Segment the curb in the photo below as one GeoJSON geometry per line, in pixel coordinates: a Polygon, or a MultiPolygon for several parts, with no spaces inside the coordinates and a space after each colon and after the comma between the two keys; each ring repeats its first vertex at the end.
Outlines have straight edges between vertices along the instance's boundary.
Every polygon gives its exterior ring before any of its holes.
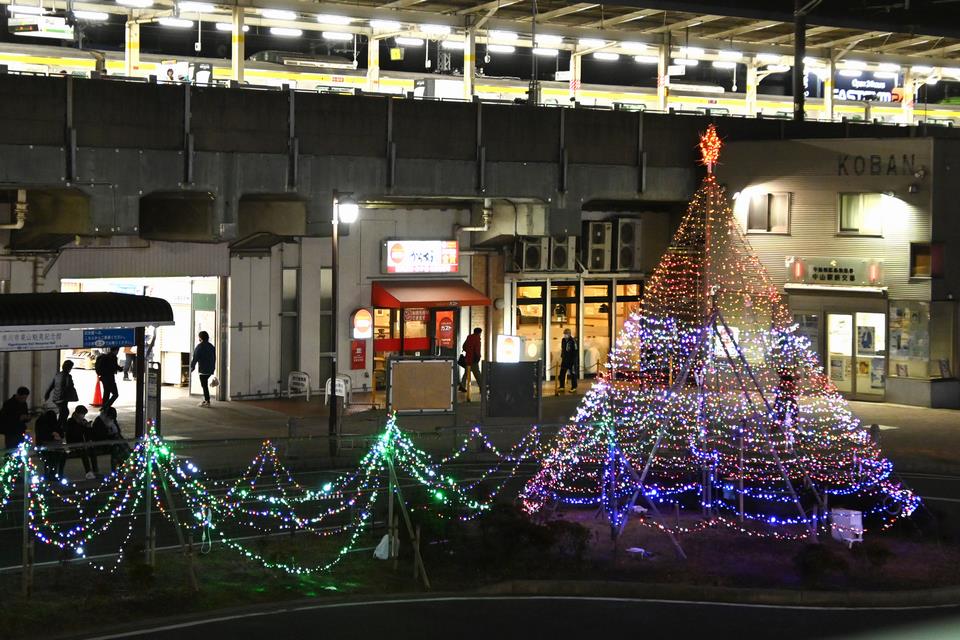
{"type": "Polygon", "coordinates": [[[516,580],[494,584],[475,591],[476,595],[531,595],[615,597],[760,605],[868,608],[942,606],[960,606],[960,587],[896,591],[825,591],[770,589],[758,589],[655,583],[639,583],[608,581],[554,581],[516,580]]]}

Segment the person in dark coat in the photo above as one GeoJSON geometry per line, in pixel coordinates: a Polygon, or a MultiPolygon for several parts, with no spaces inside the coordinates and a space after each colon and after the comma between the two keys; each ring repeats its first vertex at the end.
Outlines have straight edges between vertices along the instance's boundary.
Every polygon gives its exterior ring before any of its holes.
{"type": "MultiPolygon", "coordinates": [[[[94,441],[92,424],[86,418],[89,410],[83,405],[78,405],[67,422],[66,429],[66,442],[70,445],[84,445],[94,441]]],[[[86,479],[93,479],[99,474],[97,452],[94,447],[88,445],[76,448],[83,463],[86,479]]]]}
{"type": "Polygon", "coordinates": [[[463,366],[464,370],[459,386],[459,390],[463,392],[467,392],[467,380],[468,372],[471,372],[478,385],[481,385],[481,373],[479,364],[482,359],[482,341],[481,339],[482,329],[478,327],[465,339],[462,348],[464,355],[464,362],[463,366]]]}
{"type": "Polygon", "coordinates": [[[118,362],[117,356],[118,352],[117,348],[110,348],[105,352],[98,356],[95,362],[95,370],[99,378],[103,390],[102,399],[102,407],[110,407],[117,399],[119,395],[115,375],[123,369],[118,362]]]}
{"type": "Polygon", "coordinates": [[[61,371],[54,376],[49,386],[44,395],[44,399],[54,403],[58,409],[59,424],[64,427],[69,416],[69,402],[75,402],[79,399],[70,373],[74,365],[72,361],[67,360],[62,363],[61,371]]]}
{"type": "Polygon", "coordinates": [[[199,342],[195,348],[191,362],[190,368],[191,374],[195,367],[198,372],[201,385],[203,391],[204,399],[199,406],[210,406],[209,380],[215,371],[216,357],[216,350],[209,340],[209,335],[205,330],[198,333],[199,342]]]}
{"type": "Polygon", "coordinates": [[[66,460],[66,453],[61,446],[65,439],[65,435],[59,423],[57,412],[49,408],[37,420],[35,427],[37,443],[41,449],[41,456],[45,465],[45,476],[48,481],[58,480],[62,478],[66,460]]]}
{"type": "Polygon", "coordinates": [[[563,333],[560,350],[559,387],[558,391],[563,394],[567,373],[569,373],[571,385],[570,388],[571,392],[575,392],[577,387],[578,346],[576,339],[572,337],[571,329],[567,328],[563,333]]]}
{"type": "Polygon", "coordinates": [[[130,449],[123,437],[117,419],[116,408],[108,407],[101,410],[92,427],[94,440],[98,442],[108,442],[104,449],[110,454],[111,464],[111,471],[116,471],[130,453],[130,449]]]}
{"type": "Polygon", "coordinates": [[[27,401],[30,391],[25,387],[19,387],[16,393],[4,402],[0,411],[0,428],[5,438],[5,449],[15,449],[23,442],[30,416],[27,401]]]}

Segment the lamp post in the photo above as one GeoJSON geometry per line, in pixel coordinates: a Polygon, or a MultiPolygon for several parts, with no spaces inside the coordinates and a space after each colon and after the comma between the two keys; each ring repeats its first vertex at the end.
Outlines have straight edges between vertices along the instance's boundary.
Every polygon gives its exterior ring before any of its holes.
{"type": "Polygon", "coordinates": [[[348,224],[355,222],[359,213],[359,207],[352,194],[340,193],[335,191],[333,195],[332,222],[332,274],[331,294],[332,303],[331,326],[332,356],[332,370],[329,419],[330,454],[335,455],[337,448],[336,438],[339,434],[338,421],[338,397],[337,393],[338,369],[337,353],[338,349],[338,310],[339,226],[341,222],[348,224]]]}

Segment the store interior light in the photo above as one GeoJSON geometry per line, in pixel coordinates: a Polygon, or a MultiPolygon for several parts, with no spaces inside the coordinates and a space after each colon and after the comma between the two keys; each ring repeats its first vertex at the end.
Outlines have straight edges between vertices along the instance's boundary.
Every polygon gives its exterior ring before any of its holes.
{"type": "Polygon", "coordinates": [[[538,34],[536,37],[536,43],[540,45],[557,45],[563,43],[563,37],[561,36],[549,34],[538,34]]]}
{"type": "Polygon", "coordinates": [[[595,52],[592,56],[596,59],[606,61],[615,61],[619,60],[619,54],[610,52],[595,52]]]}
{"type": "Polygon", "coordinates": [[[518,34],[514,32],[510,31],[496,30],[491,30],[488,35],[488,38],[497,40],[506,41],[514,41],[518,39],[518,34]]]}
{"type": "Polygon", "coordinates": [[[606,41],[601,39],[591,38],[581,38],[578,40],[578,44],[583,47],[591,48],[602,47],[607,45],[606,41]]]}
{"type": "Polygon", "coordinates": [[[46,14],[47,10],[40,6],[25,5],[17,4],[8,4],[8,9],[11,14],[19,14],[42,15],[46,14]]]}
{"type": "Polygon", "coordinates": [[[286,10],[268,9],[261,9],[260,13],[264,18],[279,20],[295,20],[297,16],[296,12],[286,10]]]}
{"type": "MultiPolygon", "coordinates": [[[[232,23],[218,22],[216,25],[216,29],[220,31],[232,32],[233,28],[232,23]]],[[[244,33],[249,31],[249,26],[245,24],[243,28],[244,33]]]]}
{"type": "Polygon", "coordinates": [[[491,53],[497,53],[510,54],[515,52],[515,47],[511,45],[495,44],[489,44],[486,46],[486,50],[491,53]]]}
{"type": "Polygon", "coordinates": [[[384,20],[374,19],[369,22],[370,26],[375,29],[394,31],[401,29],[401,23],[391,20],[384,20]]]}
{"type": "Polygon", "coordinates": [[[397,37],[395,40],[398,45],[405,46],[423,46],[424,40],[419,38],[407,37],[397,37]]]}
{"type": "Polygon", "coordinates": [[[162,17],[157,20],[158,23],[164,26],[178,28],[191,28],[195,23],[191,20],[174,17],[162,17]]]}
{"type": "Polygon", "coordinates": [[[558,55],[559,51],[556,49],[540,47],[536,47],[531,50],[536,55],[546,57],[555,57],[558,55]]]}
{"type": "Polygon", "coordinates": [[[323,31],[322,36],[325,40],[336,41],[352,41],[354,37],[354,34],[346,32],[323,31]]]}
{"type": "Polygon", "coordinates": [[[444,40],[441,45],[443,49],[452,50],[465,50],[465,42],[462,41],[444,40]]]}
{"type": "Polygon", "coordinates": [[[895,63],[882,63],[878,64],[879,71],[892,72],[899,72],[901,69],[900,65],[895,63]]]}
{"type": "Polygon", "coordinates": [[[660,59],[656,56],[642,55],[634,56],[634,60],[638,63],[643,64],[658,64],[660,59]]]}
{"type": "Polygon", "coordinates": [[[839,76],[855,78],[862,76],[862,71],[857,69],[842,69],[838,71],[839,76]]]}
{"type": "Polygon", "coordinates": [[[778,64],[768,65],[765,70],[771,73],[783,73],[788,71],[792,68],[788,65],[778,64]]]}
{"type": "Polygon", "coordinates": [[[779,54],[765,53],[761,53],[756,55],[757,62],[766,63],[778,63],[782,57],[779,54]]]}
{"type": "Polygon", "coordinates": [[[737,65],[736,62],[729,60],[716,60],[712,62],[712,66],[716,68],[727,69],[735,69],[737,65]]]}
{"type": "Polygon", "coordinates": [[[921,65],[913,66],[911,68],[911,72],[918,74],[928,74],[932,72],[933,68],[929,66],[921,65]]]}
{"type": "Polygon", "coordinates": [[[347,16],[326,14],[319,14],[315,16],[318,23],[334,25],[348,25],[352,23],[353,19],[347,16]]]}
{"type": "Polygon", "coordinates": [[[76,19],[88,21],[105,21],[109,19],[109,14],[104,12],[90,11],[81,11],[74,11],[73,14],[76,19]]]}
{"type": "Polygon", "coordinates": [[[739,60],[743,58],[743,53],[739,51],[729,50],[722,50],[717,53],[719,57],[724,60],[739,60]]]}
{"type": "Polygon", "coordinates": [[[673,61],[674,65],[691,66],[689,67],[696,66],[700,63],[698,60],[683,58],[674,58],[673,61]]]}
{"type": "Polygon", "coordinates": [[[215,9],[214,4],[202,2],[184,1],[176,4],[181,12],[204,13],[212,13],[215,9]]]}
{"type": "Polygon", "coordinates": [[[448,25],[430,24],[424,24],[417,27],[421,32],[434,35],[445,35],[451,33],[451,29],[448,25]]]}
{"type": "Polygon", "coordinates": [[[270,32],[272,35],[284,37],[298,37],[302,36],[303,32],[301,29],[281,27],[271,27],[270,32]]]}

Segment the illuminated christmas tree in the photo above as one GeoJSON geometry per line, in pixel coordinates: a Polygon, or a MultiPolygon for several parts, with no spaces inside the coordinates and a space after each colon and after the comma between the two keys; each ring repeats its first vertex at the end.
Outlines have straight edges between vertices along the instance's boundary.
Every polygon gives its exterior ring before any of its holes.
{"type": "Polygon", "coordinates": [[[815,536],[820,520],[832,506],[848,506],[887,523],[916,509],[917,499],[890,478],[892,468],[826,375],[807,339],[797,333],[789,310],[737,224],[725,192],[712,173],[722,144],[712,124],[699,142],[707,173],[670,245],[647,284],[640,308],[627,320],[611,355],[606,373],[584,397],[573,423],[564,428],[521,497],[531,513],[554,503],[603,505],[616,536],[632,507],[640,501],[655,511],[659,502],[699,503],[705,517],[700,525],[726,524],[750,533],[788,537],[815,536]]]}

